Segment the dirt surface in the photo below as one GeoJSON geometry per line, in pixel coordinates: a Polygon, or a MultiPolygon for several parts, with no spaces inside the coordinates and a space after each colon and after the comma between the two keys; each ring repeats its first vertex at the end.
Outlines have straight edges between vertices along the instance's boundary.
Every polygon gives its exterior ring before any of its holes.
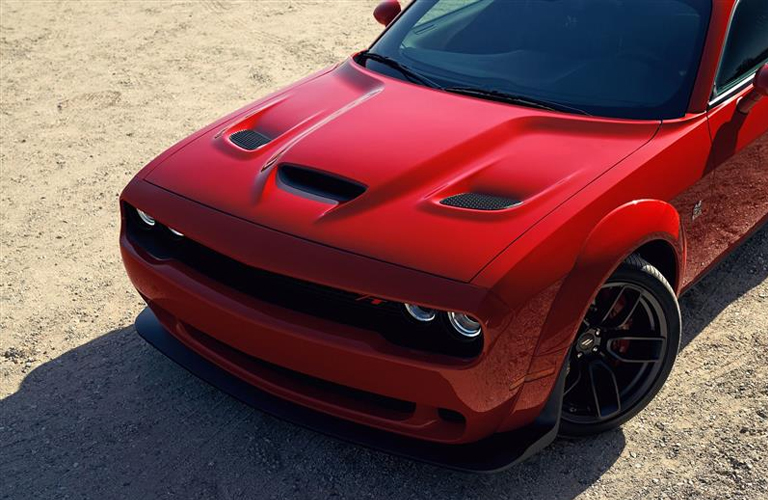
{"type": "Polygon", "coordinates": [[[356,447],[273,419],[242,405],[192,377],[143,342],[130,325],[143,306],[125,276],[118,253],[118,192],[145,163],[176,141],[218,117],[367,45],[380,30],[370,15],[376,1],[144,2],[4,2],[0,3],[0,166],[0,276],[0,498],[429,498],[718,498],[768,498],[768,230],[762,230],[682,300],[685,328],[684,348],[667,387],[644,413],[617,431],[585,441],[560,441],[523,465],[493,477],[459,474],[356,447]]]}

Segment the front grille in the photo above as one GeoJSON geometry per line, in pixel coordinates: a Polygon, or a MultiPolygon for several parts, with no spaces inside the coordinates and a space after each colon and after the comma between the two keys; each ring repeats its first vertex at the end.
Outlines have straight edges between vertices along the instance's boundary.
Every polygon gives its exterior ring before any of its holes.
{"type": "Polygon", "coordinates": [[[306,281],[248,266],[217,252],[190,239],[174,237],[159,221],[153,228],[146,227],[138,218],[134,209],[126,204],[124,208],[126,215],[126,233],[132,243],[158,259],[172,259],[192,269],[213,281],[258,300],[308,315],[379,333],[392,343],[414,349],[467,358],[477,356],[482,348],[482,339],[469,343],[459,341],[447,333],[449,326],[438,320],[428,323],[420,323],[408,316],[401,303],[364,298],[358,294],[306,281]]]}

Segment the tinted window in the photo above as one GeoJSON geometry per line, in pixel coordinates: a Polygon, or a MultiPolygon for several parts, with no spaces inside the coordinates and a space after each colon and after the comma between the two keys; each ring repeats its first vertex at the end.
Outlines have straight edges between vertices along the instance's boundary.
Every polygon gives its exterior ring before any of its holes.
{"type": "MultiPolygon", "coordinates": [[[[594,115],[627,118],[659,119],[682,116],[687,109],[711,12],[711,0],[481,0],[472,2],[452,0],[417,0],[370,50],[392,58],[444,86],[474,87],[511,93],[580,109],[594,115]]],[[[397,71],[368,60],[366,66],[402,79],[397,71]]]]}
{"type": "Polygon", "coordinates": [[[761,64],[768,60],[768,0],[741,0],[735,9],[716,83],[716,93],[721,93],[731,85],[737,82],[743,77],[756,71],[761,64]]]}

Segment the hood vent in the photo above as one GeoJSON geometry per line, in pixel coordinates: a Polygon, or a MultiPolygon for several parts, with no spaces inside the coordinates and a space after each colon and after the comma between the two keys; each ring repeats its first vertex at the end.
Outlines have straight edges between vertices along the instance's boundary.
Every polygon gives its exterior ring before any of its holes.
{"type": "Polygon", "coordinates": [[[270,138],[254,130],[246,129],[234,133],[229,136],[230,141],[237,146],[243,149],[250,151],[254,150],[270,142],[270,138]]]}
{"type": "Polygon", "coordinates": [[[521,201],[514,199],[503,197],[474,193],[463,193],[442,200],[440,204],[453,207],[467,209],[489,211],[497,211],[507,209],[521,204],[521,201]]]}
{"type": "Polygon", "coordinates": [[[278,172],[278,180],[282,186],[328,201],[329,200],[341,203],[354,199],[364,193],[367,189],[365,185],[328,173],[313,169],[290,165],[280,165],[278,172]]]}

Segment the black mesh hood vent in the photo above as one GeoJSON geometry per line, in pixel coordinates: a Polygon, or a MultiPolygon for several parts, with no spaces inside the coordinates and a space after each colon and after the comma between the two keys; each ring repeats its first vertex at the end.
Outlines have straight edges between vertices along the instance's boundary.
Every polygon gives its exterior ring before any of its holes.
{"type": "Polygon", "coordinates": [[[270,142],[270,138],[254,130],[246,129],[234,133],[229,136],[231,142],[241,148],[249,151],[254,150],[270,142]]]}
{"type": "Polygon", "coordinates": [[[441,201],[441,204],[448,206],[459,208],[488,211],[496,211],[510,208],[520,204],[519,200],[503,197],[474,193],[464,193],[449,197],[441,201]]]}

